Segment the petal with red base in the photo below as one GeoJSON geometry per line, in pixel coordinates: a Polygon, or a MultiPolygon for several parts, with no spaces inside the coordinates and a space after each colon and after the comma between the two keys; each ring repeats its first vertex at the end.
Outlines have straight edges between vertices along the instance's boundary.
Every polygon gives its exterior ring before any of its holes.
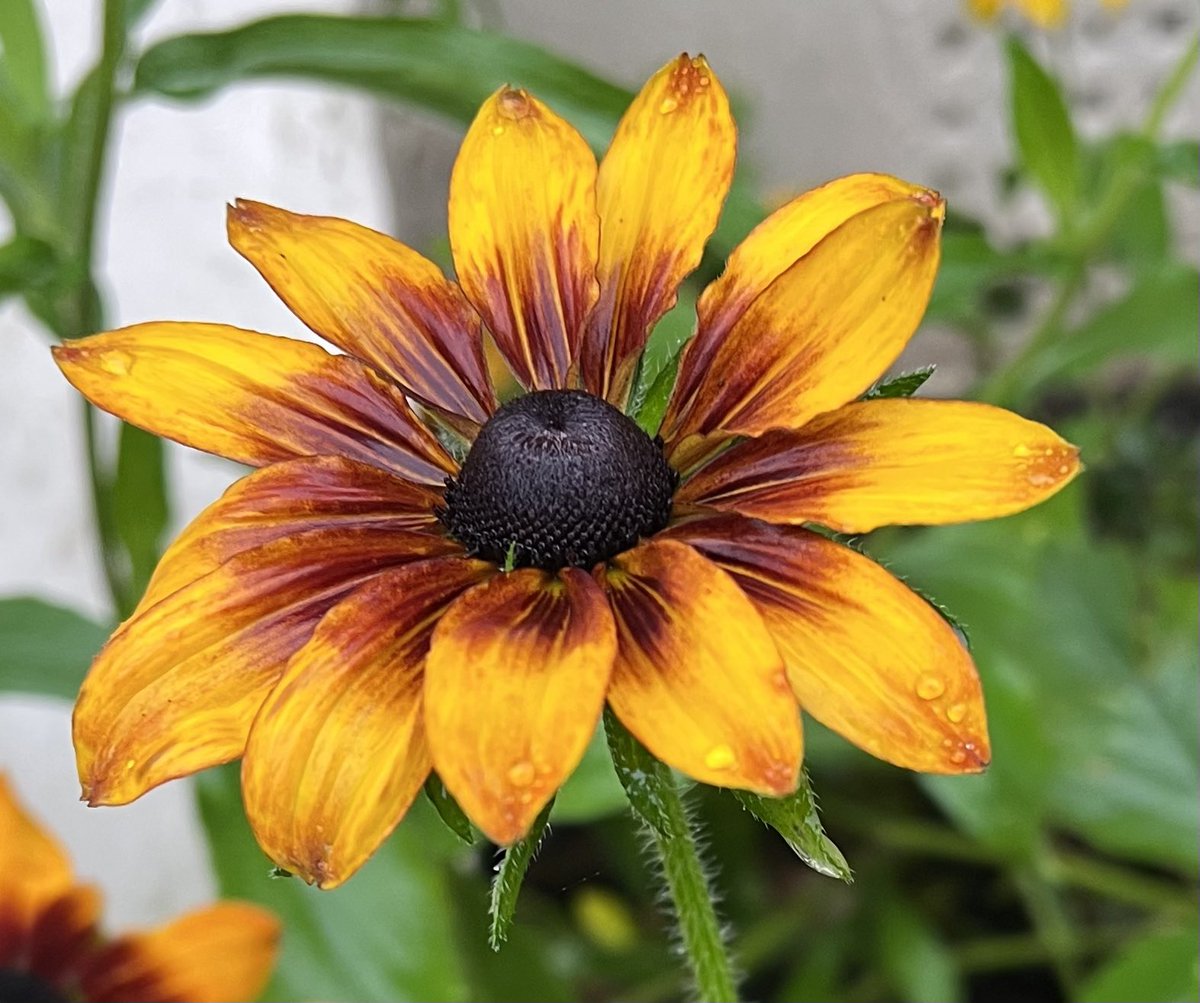
{"type": "Polygon", "coordinates": [[[318,625],[311,639],[292,657],[282,679],[266,699],[251,728],[242,768],[242,788],[247,814],[260,845],[277,864],[324,888],[336,887],[353,874],[378,847],[402,817],[430,773],[430,761],[422,715],[423,668],[431,632],[441,613],[464,591],[488,575],[490,565],[460,558],[444,558],[416,563],[379,575],[334,606],[318,625]]]}
{"type": "Polygon", "coordinates": [[[555,574],[528,568],[497,577],[460,598],[436,627],[426,669],[425,715],[436,771],[471,819],[495,842],[508,845],[524,835],[540,811],[579,763],[600,717],[616,647],[613,619],[596,581],[579,569],[567,568],[555,574]]]}

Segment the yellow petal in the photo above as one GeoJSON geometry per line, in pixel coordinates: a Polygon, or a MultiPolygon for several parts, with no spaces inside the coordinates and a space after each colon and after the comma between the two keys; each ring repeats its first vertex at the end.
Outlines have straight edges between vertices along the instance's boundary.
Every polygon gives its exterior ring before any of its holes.
{"type": "Polygon", "coordinates": [[[1001,7],[1005,0],[967,0],[968,8],[974,17],[987,21],[994,20],[998,14],[1001,7]]]}
{"type": "Polygon", "coordinates": [[[731,578],[691,548],[673,540],[656,540],[642,545],[614,560],[605,578],[617,626],[618,650],[608,701],[625,726],[660,760],[703,782],[779,796],[795,789],[802,751],[799,712],[785,676],[783,662],[759,614],[731,578]]]}
{"type": "Polygon", "coordinates": [[[196,1003],[232,1003],[259,998],[277,959],[281,927],[274,914],[249,903],[226,901],[192,912],[156,930],[124,936],[100,950],[81,978],[82,995],[88,1000],[133,1003],[174,1000],[196,1003]]]}
{"type": "Polygon", "coordinates": [[[917,196],[890,201],[858,213],[827,236],[768,286],[743,314],[713,354],[689,399],[676,402],[673,437],[720,432],[755,436],[773,427],[796,428],[818,414],[848,402],[870,386],[897,356],[918,326],[929,298],[937,268],[944,203],[935,193],[923,192],[917,196]]]}
{"type": "Polygon", "coordinates": [[[990,752],[980,683],[968,652],[935,609],[867,557],[799,527],[779,527],[729,514],[682,524],[667,531],[668,536],[685,541],[731,574],[757,608],[786,662],[789,681],[805,711],[872,755],[903,767],[929,773],[976,773],[989,763],[990,752]]]}
{"type": "Polygon", "coordinates": [[[690,399],[728,333],[758,295],[828,234],[859,213],[880,205],[921,194],[920,188],[892,176],[874,173],[861,173],[839,178],[797,197],[770,215],[730,254],[723,274],[706,288],[697,302],[697,332],[684,351],[670,409],[664,419],[664,435],[671,433],[676,402],[690,399]]]}
{"type": "Polygon", "coordinates": [[[434,437],[416,420],[401,391],[363,364],[347,356],[334,356],[315,345],[220,325],[162,322],[137,325],[55,346],[54,358],[70,382],[95,405],[155,434],[254,466],[312,454],[342,455],[424,482],[440,484],[456,467],[434,437]]]}
{"type": "Polygon", "coordinates": [[[498,346],[521,383],[532,389],[562,388],[577,357],[585,319],[596,297],[595,264],[600,232],[595,204],[596,161],[588,145],[573,128],[527,92],[504,86],[482,106],[463,141],[450,179],[449,233],[456,270],[464,291],[484,318],[498,346]]]}
{"type": "Polygon", "coordinates": [[[307,641],[320,617],[344,595],[381,571],[410,561],[454,552],[458,548],[440,536],[369,527],[314,529],[237,554],[214,571],[175,592],[123,624],[100,652],[81,688],[74,715],[74,740],[84,797],[92,804],[124,804],[162,782],[240,757],[253,718],[282,673],[289,657],[307,641]]]}
{"type": "Polygon", "coordinates": [[[732,180],[736,149],[736,130],[725,91],[703,57],[683,54],[658,71],[646,84],[620,122],[598,174],[597,199],[601,222],[599,267],[600,297],[588,323],[583,352],[583,373],[588,390],[619,405],[624,403],[637,359],[655,322],[674,305],[679,284],[699,264],[705,243],[714,230],[732,180]]]}
{"type": "Polygon", "coordinates": [[[581,759],[601,713],[616,647],[612,617],[597,585],[583,570],[568,568],[554,574],[528,568],[497,577],[460,598],[436,627],[426,669],[425,717],[435,768],[466,813],[493,841],[507,845],[522,837],[581,759]]]}
{"type": "Polygon", "coordinates": [[[1068,5],[1067,0],[1015,0],[1016,5],[1028,19],[1040,28],[1054,28],[1059,27],[1065,22],[1068,11],[1068,5]]]}
{"type": "Polygon", "coordinates": [[[272,464],[237,481],[219,499],[196,517],[164,553],[139,605],[139,612],[214,570],[235,554],[278,539],[315,529],[364,528],[440,533],[433,510],[441,501],[441,493],[428,486],[415,484],[372,466],[339,457],[309,457],[272,464]]]}
{"type": "Polygon", "coordinates": [[[228,209],[227,226],[230,242],[261,274],[293,312],[319,336],[378,368],[424,402],[480,423],[496,408],[483,356],[480,321],[456,285],[445,278],[438,267],[412,249],[374,230],[337,218],[296,214],[257,202],[239,200],[228,209]]]}
{"type": "Polygon", "coordinates": [[[422,671],[433,627],[441,613],[463,591],[479,581],[490,566],[458,557],[418,562],[378,576],[333,607],[317,627],[310,641],[297,652],[256,718],[247,745],[242,771],[242,788],[248,817],[260,845],[276,863],[325,889],[339,886],[365,862],[401,819],[431,771],[422,715],[422,671]]]}
{"type": "Polygon", "coordinates": [[[30,936],[35,919],[47,905],[70,888],[72,881],[71,865],[61,847],[20,804],[6,777],[0,772],[0,965],[4,965],[7,940],[30,936]]]}
{"type": "Polygon", "coordinates": [[[733,511],[777,523],[815,522],[843,532],[861,533],[888,524],[940,524],[991,518],[1016,513],[1044,500],[1065,486],[1079,472],[1078,450],[1046,426],[985,404],[934,400],[882,399],[853,403],[818,417],[797,431],[772,431],[726,450],[681,486],[678,501],[733,511]]]}

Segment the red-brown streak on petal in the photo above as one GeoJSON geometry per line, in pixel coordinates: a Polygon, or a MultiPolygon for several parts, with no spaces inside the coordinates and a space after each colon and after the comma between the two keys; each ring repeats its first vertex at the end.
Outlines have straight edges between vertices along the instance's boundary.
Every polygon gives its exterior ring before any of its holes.
{"type": "Polygon", "coordinates": [[[369,527],[310,530],[240,553],[209,574],[174,593],[121,626],[100,653],[80,691],[74,714],[74,737],[83,794],[92,804],[125,804],[160,783],[236,758],[242,753],[251,721],[290,657],[307,640],[320,617],[344,595],[382,570],[415,560],[460,552],[456,545],[440,536],[369,527]]]}
{"type": "Polygon", "coordinates": [[[480,313],[517,378],[529,389],[563,388],[577,354],[585,319],[598,291],[594,271],[600,229],[594,199],[596,160],[582,137],[546,106],[523,90],[503,86],[483,105],[465,137],[450,180],[449,225],[451,246],[462,288],[480,313]]]}
{"type": "Polygon", "coordinates": [[[331,355],[316,345],[221,325],[161,322],[137,325],[55,346],[54,358],[70,382],[94,404],[153,433],[254,466],[309,455],[344,455],[426,483],[438,484],[457,467],[432,434],[419,423],[399,388],[353,357],[331,355]]]}
{"type": "Polygon", "coordinates": [[[608,700],[626,727],[658,758],[697,779],[714,785],[749,789],[778,796],[795,788],[802,748],[799,713],[784,673],[783,662],[759,614],[730,576],[690,547],[660,536],[618,557],[603,574],[617,627],[618,649],[608,700]]]}
{"type": "Polygon", "coordinates": [[[260,203],[240,199],[228,209],[227,225],[231,244],[259,271],[283,301],[317,334],[389,375],[420,400],[480,424],[496,406],[482,354],[480,321],[458,287],[444,277],[438,267],[408,247],[383,234],[341,219],[297,214],[260,203]]]}
{"type": "Polygon", "coordinates": [[[723,339],[688,397],[675,390],[662,426],[669,450],[690,435],[717,432],[755,436],[773,428],[797,428],[818,414],[837,408],[860,394],[891,364],[915,331],[927,305],[937,268],[944,202],[933,192],[881,204],[849,218],[785,271],[760,294],[723,339]]]}
{"type": "Polygon", "coordinates": [[[497,577],[465,594],[451,608],[435,630],[426,669],[425,713],[431,751],[438,773],[472,820],[494,841],[506,845],[524,836],[540,811],[578,764],[599,719],[616,649],[614,624],[602,591],[585,571],[568,567],[555,574],[528,568],[497,577]]]}
{"type": "Polygon", "coordinates": [[[97,926],[100,915],[100,896],[97,890],[89,886],[75,886],[48,905],[39,915],[31,933],[26,966],[29,972],[52,985],[65,989],[72,985],[87,962],[89,954],[99,937],[97,926]]]}
{"type": "Polygon", "coordinates": [[[490,564],[458,558],[436,558],[379,574],[330,610],[317,627],[310,641],[295,655],[254,721],[243,762],[243,794],[249,819],[261,846],[275,862],[323,888],[335,887],[352,875],[393,829],[419,791],[431,768],[422,719],[422,671],[432,631],[442,613],[463,591],[495,572],[490,564]]]}
{"type": "Polygon", "coordinates": [[[164,554],[139,605],[139,612],[214,569],[236,554],[275,540],[310,530],[373,526],[379,528],[440,534],[433,508],[441,503],[441,491],[402,479],[381,469],[344,458],[327,456],[304,458],[272,464],[236,482],[190,524],[164,554]]]}
{"type": "Polygon", "coordinates": [[[588,321],[582,349],[582,371],[588,390],[619,405],[624,403],[636,359],[654,323],[674,304],[679,283],[699,264],[704,244],[716,225],[733,173],[737,135],[725,92],[703,57],[690,58],[685,52],[653,75],[622,118],[598,175],[597,202],[601,218],[601,241],[597,273],[601,293],[588,321]]]}
{"type": "Polygon", "coordinates": [[[967,650],[932,606],[865,556],[800,527],[775,526],[729,513],[684,522],[665,531],[663,537],[688,543],[730,573],[761,614],[786,662],[789,680],[804,710],[871,754],[902,767],[930,773],[976,773],[989,763],[990,749],[980,683],[967,650]]]}

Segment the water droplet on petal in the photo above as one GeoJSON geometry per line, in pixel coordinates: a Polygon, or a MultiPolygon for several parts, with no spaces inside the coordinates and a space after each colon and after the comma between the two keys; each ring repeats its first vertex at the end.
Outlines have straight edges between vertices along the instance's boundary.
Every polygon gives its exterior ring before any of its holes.
{"type": "Polygon", "coordinates": [[[527,790],[521,793],[518,799],[521,804],[527,805],[533,802],[533,793],[527,790]]]}
{"type": "Polygon", "coordinates": [[[132,372],[135,360],[133,355],[124,351],[110,351],[99,355],[98,360],[101,369],[113,376],[127,376],[132,372]]]}
{"type": "Polygon", "coordinates": [[[1013,456],[1019,458],[1026,458],[1030,456],[1032,451],[1028,445],[1023,444],[1019,444],[1013,447],[1013,456]]]}
{"type": "Polygon", "coordinates": [[[663,99],[659,106],[659,112],[664,115],[672,113],[678,108],[678,101],[673,97],[668,96],[663,99]]]}
{"type": "Polygon", "coordinates": [[[967,711],[966,705],[962,703],[957,703],[952,705],[947,709],[946,714],[949,721],[956,724],[961,722],[965,718],[967,711]]]}
{"type": "Polygon", "coordinates": [[[495,124],[491,129],[492,135],[498,137],[503,135],[505,131],[505,127],[499,124],[495,124]]]}
{"type": "Polygon", "coordinates": [[[966,752],[960,748],[954,750],[950,755],[950,761],[954,764],[958,765],[964,763],[967,757],[966,752]]]}
{"type": "Polygon", "coordinates": [[[526,761],[522,761],[517,763],[510,767],[507,773],[507,779],[513,786],[520,787],[525,787],[532,783],[535,777],[535,770],[533,764],[526,761]]]}
{"type": "Polygon", "coordinates": [[[137,762],[133,759],[127,759],[124,765],[124,769],[127,771],[133,770],[137,762]]]}
{"type": "Polygon", "coordinates": [[[931,674],[921,676],[916,685],[916,693],[922,700],[933,700],[941,696],[945,691],[945,682],[941,677],[931,674]]]}
{"type": "Polygon", "coordinates": [[[728,769],[736,764],[736,756],[732,748],[727,745],[718,745],[709,750],[704,759],[704,763],[709,769],[721,770],[728,769]]]}

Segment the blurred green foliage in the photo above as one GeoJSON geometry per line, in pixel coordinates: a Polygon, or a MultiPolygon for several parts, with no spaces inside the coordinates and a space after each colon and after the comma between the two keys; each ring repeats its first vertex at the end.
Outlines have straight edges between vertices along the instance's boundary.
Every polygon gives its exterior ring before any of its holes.
{"type": "MultiPolygon", "coordinates": [[[[1010,122],[1018,158],[1010,181],[1041,190],[1057,221],[1052,235],[1001,251],[978,224],[952,216],[929,318],[954,329],[970,348],[979,378],[976,396],[1043,418],[1082,446],[1088,472],[1052,502],[1012,520],[941,529],[880,531],[864,547],[966,622],[986,690],[994,753],[992,769],[977,778],[919,777],[882,765],[811,724],[807,764],[821,797],[825,836],[807,786],[791,802],[771,803],[695,787],[687,798],[707,830],[707,855],[749,998],[768,1000],[1044,1001],[1196,1000],[1197,990],[1197,472],[1200,465],[1200,382],[1196,379],[1197,269],[1180,257],[1165,194],[1171,185],[1197,185],[1198,142],[1161,140],[1161,123],[1197,61],[1194,41],[1137,131],[1087,142],[1078,135],[1059,81],[1015,37],[1007,41],[1010,122]],[[791,850],[824,872],[847,877],[842,852],[855,868],[852,887],[805,868],[791,850]]],[[[384,848],[347,886],[323,894],[271,872],[245,825],[234,767],[202,775],[196,791],[221,893],[265,902],[286,920],[285,951],[268,998],[338,1000],[679,999],[683,988],[666,958],[672,935],[644,869],[639,841],[671,834],[671,823],[631,780],[628,755],[618,758],[624,792],[600,734],[549,816],[554,832],[530,866],[537,837],[502,862],[488,921],[492,858],[437,780],[384,848]],[[628,816],[627,792],[651,835],[637,836],[628,816]]],[[[602,149],[631,93],[531,44],[458,24],[451,4],[440,19],[280,16],[223,32],[166,39],[139,53],[127,50],[128,33],[153,0],[106,3],[103,55],[71,96],[52,95],[34,0],[6,0],[0,7],[0,190],[15,227],[0,251],[0,297],[19,296],[59,339],[104,326],[92,259],[97,200],[113,105],[151,94],[195,100],[254,77],[297,77],[360,89],[468,122],[482,98],[505,81],[531,87],[602,149]]],[[[161,443],[129,428],[107,452],[85,410],[97,532],[118,617],[130,610],[158,556],[171,517],[161,443]]],[[[0,689],[70,699],[108,628],[34,598],[0,600],[0,689]]],[[[639,373],[636,401],[646,428],[657,426],[690,325],[697,287],[763,212],[739,180],[702,270],[657,329],[639,373]]],[[[917,374],[881,392],[912,393],[924,380],[917,374]]],[[[658,795],[678,799],[673,780],[658,795]]]]}

